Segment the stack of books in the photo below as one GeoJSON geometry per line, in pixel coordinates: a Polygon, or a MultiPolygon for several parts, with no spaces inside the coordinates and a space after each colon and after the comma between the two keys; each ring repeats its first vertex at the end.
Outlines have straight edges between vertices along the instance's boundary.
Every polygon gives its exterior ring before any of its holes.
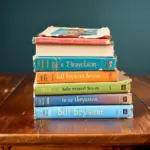
{"type": "Polygon", "coordinates": [[[60,118],[133,118],[133,108],[131,88],[131,79],[122,72],[117,69],[117,59],[114,48],[114,43],[108,27],[98,28],[100,29],[69,27],[59,27],[51,26],[47,28],[37,36],[32,39],[36,47],[36,52],[33,58],[34,69],[35,73],[34,92],[34,118],[37,119],[60,118]]]}

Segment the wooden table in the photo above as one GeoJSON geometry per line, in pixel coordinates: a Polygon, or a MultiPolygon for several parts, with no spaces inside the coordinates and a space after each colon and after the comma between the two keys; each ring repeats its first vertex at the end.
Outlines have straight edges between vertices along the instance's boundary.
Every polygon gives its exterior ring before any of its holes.
{"type": "Polygon", "coordinates": [[[20,150],[18,149],[25,150],[23,149],[35,150],[43,149],[45,150],[49,149],[56,150],[60,149],[63,150],[84,150],[84,149],[88,150],[113,149],[131,149],[138,148],[140,144],[140,146],[150,144],[150,76],[131,76],[133,80],[132,83],[132,88],[134,104],[134,119],[81,119],[43,120],[33,120],[33,87],[34,75],[0,75],[0,140],[1,150],[7,149],[20,150]]]}

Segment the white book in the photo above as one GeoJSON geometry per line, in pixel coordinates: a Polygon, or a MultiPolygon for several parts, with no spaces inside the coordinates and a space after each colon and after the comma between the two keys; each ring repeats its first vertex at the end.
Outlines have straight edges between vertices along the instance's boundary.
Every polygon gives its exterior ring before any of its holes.
{"type": "Polygon", "coordinates": [[[38,56],[91,56],[108,57],[114,57],[114,44],[105,46],[93,45],[95,46],[91,45],[58,45],[42,44],[37,44],[36,47],[36,51],[35,55],[38,56]]]}

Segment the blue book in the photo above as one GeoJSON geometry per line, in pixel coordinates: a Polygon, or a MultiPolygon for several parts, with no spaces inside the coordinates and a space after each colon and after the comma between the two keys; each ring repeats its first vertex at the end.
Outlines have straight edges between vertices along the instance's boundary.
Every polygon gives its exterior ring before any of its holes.
{"type": "Polygon", "coordinates": [[[74,56],[66,57],[61,56],[63,57],[39,56],[34,56],[33,59],[33,66],[35,71],[85,71],[92,70],[90,71],[99,70],[114,70],[116,69],[116,65],[117,57],[81,57],[72,57],[74,56]]]}
{"type": "Polygon", "coordinates": [[[58,106],[67,106],[84,105],[99,105],[120,104],[132,104],[132,93],[120,93],[118,94],[95,94],[77,95],[64,95],[46,96],[35,96],[34,99],[34,106],[37,107],[41,107],[58,106]]]}
{"type": "Polygon", "coordinates": [[[94,106],[65,106],[55,107],[57,106],[51,107],[34,107],[34,119],[55,119],[60,118],[58,119],[65,118],[132,118],[133,116],[133,105],[96,105],[94,106]]]}

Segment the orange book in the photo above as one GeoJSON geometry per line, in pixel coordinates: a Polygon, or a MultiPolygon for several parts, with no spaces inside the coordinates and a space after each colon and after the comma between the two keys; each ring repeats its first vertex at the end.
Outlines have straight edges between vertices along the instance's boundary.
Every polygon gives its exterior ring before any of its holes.
{"type": "Polygon", "coordinates": [[[119,71],[117,70],[113,70],[115,71],[80,71],[64,72],[36,72],[36,83],[42,84],[43,83],[47,84],[50,83],[64,83],[87,82],[114,82],[118,81],[118,77],[119,71]]]}

